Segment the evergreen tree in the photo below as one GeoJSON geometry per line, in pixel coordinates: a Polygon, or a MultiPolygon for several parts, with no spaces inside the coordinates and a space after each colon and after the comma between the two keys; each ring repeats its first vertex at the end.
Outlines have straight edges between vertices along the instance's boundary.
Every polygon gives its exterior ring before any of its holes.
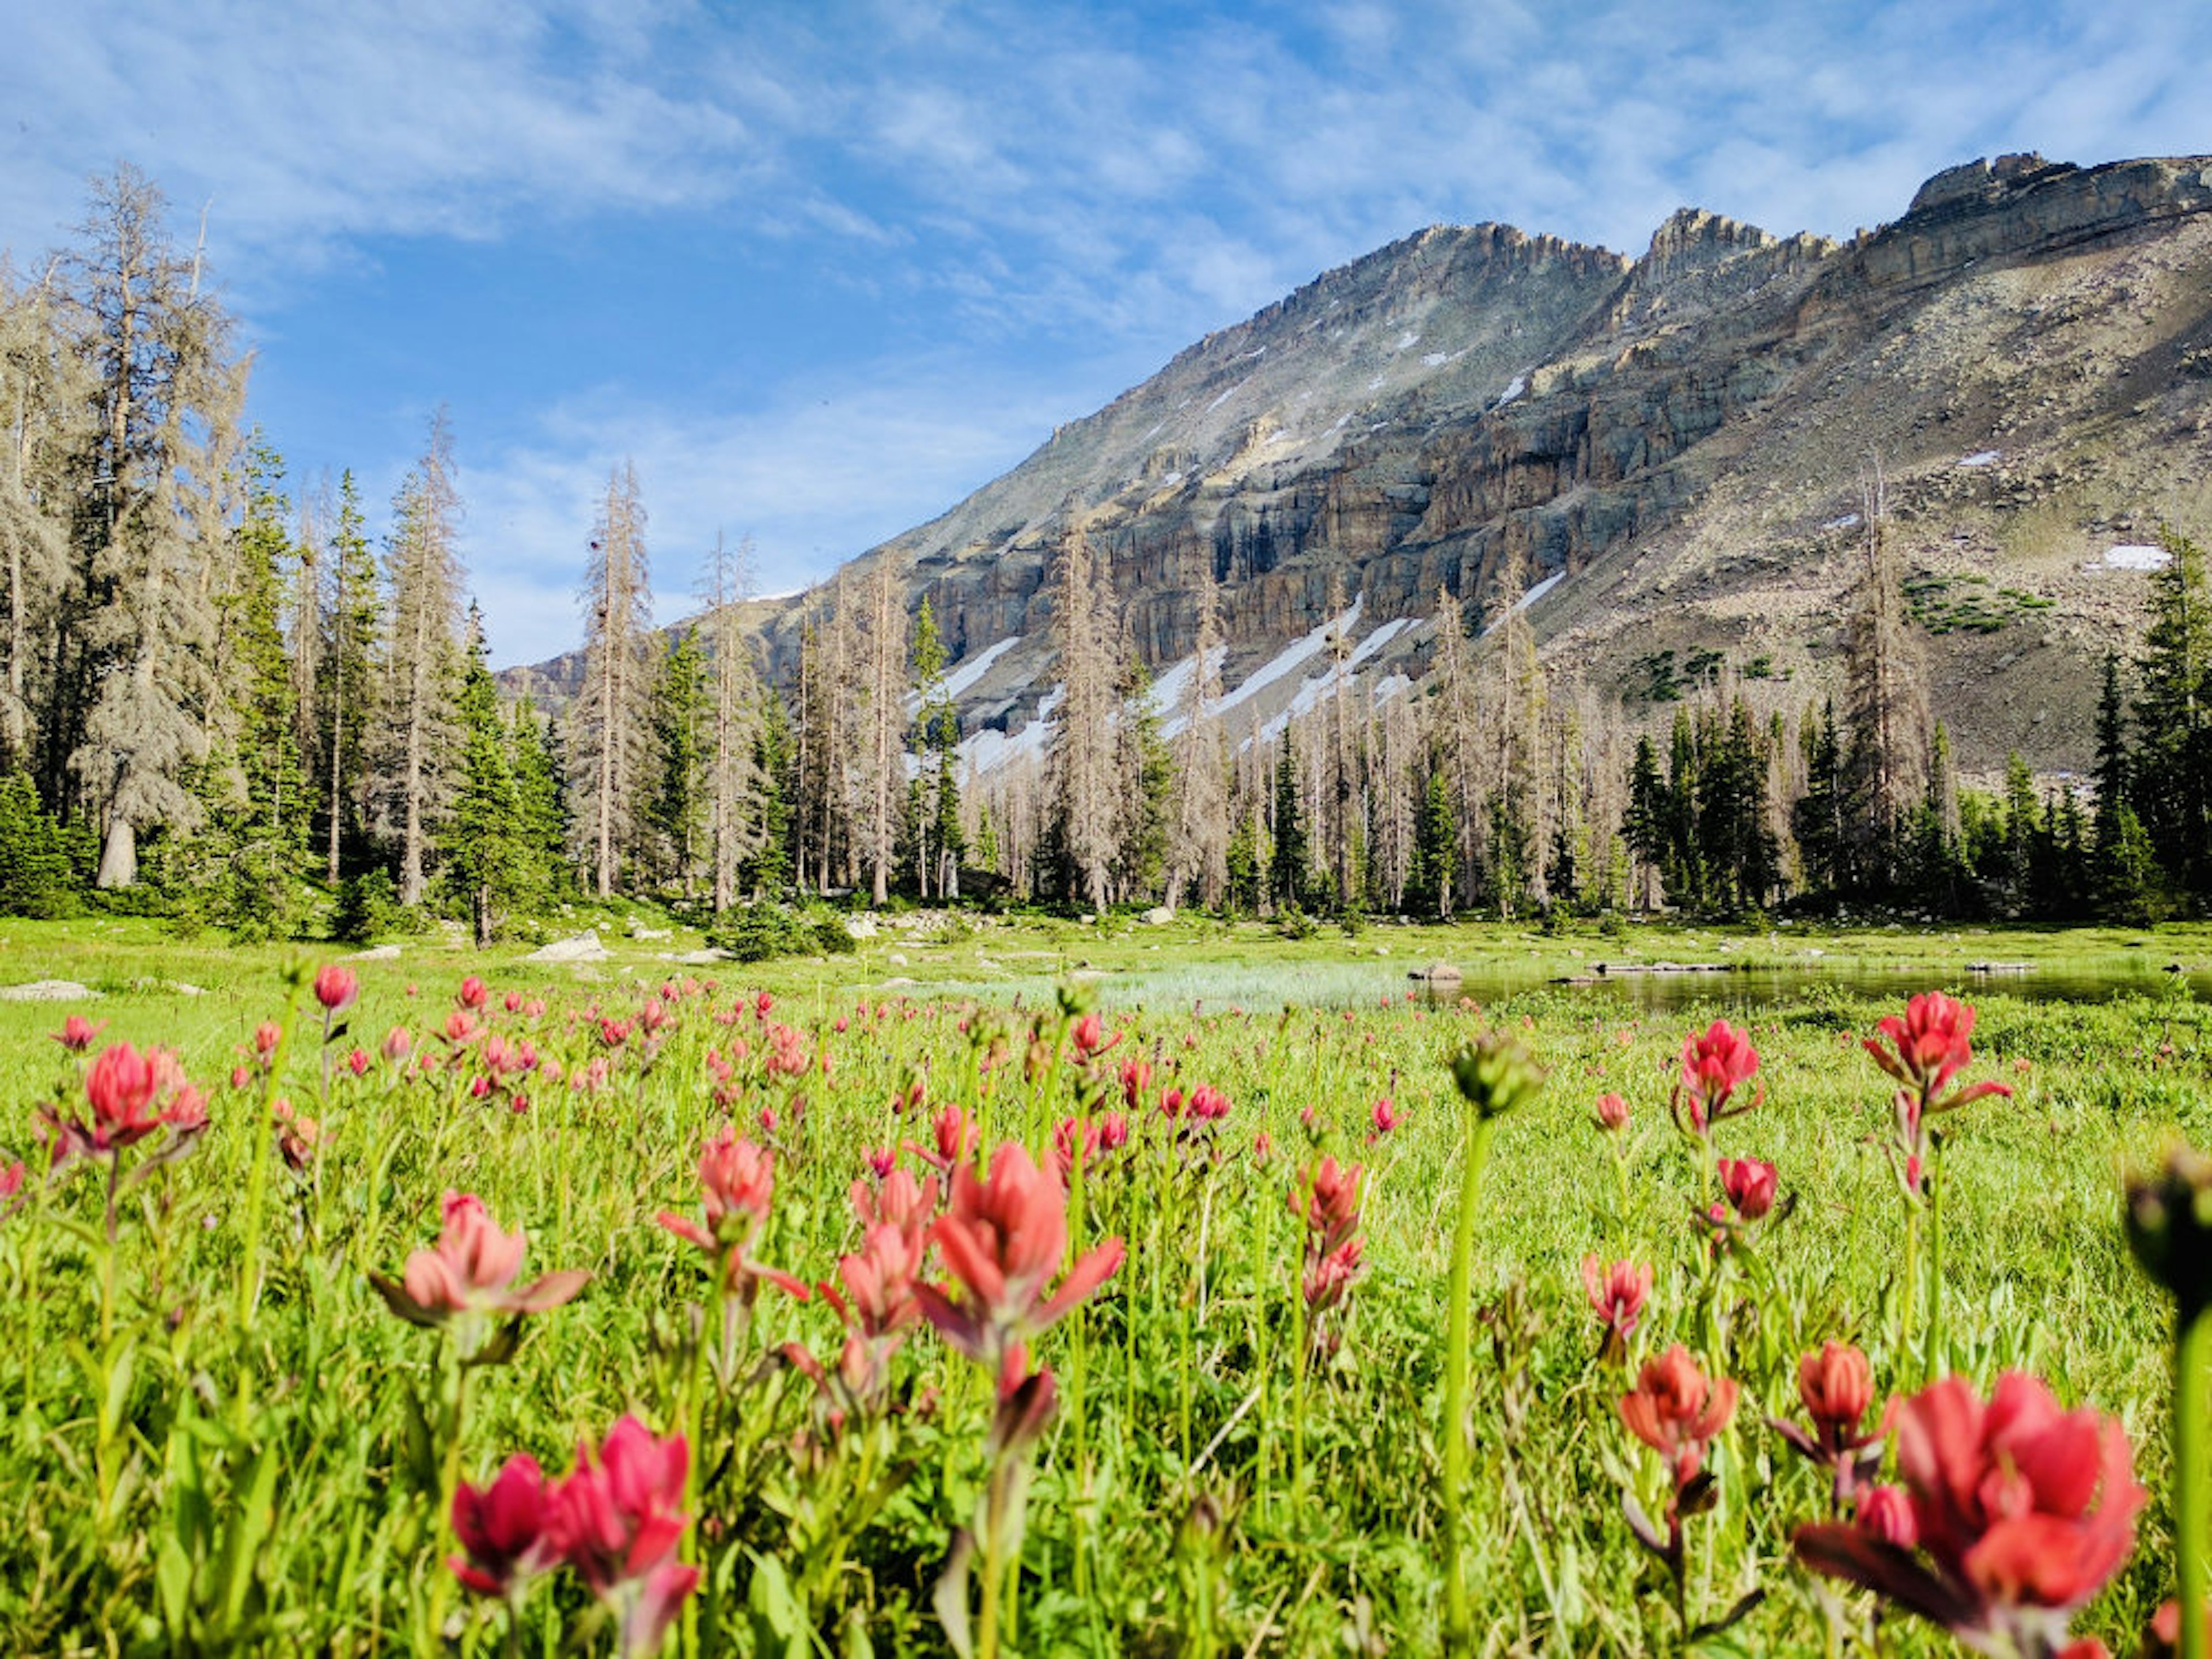
{"type": "Polygon", "coordinates": [[[2130,773],[2126,708],[2118,653],[2108,651],[2105,657],[2095,726],[2095,757],[2093,773],[2096,791],[2094,842],[2100,859],[2118,844],[2118,818],[2120,809],[2129,803],[2130,773]]]}
{"type": "Polygon", "coordinates": [[[1450,782],[1441,769],[1430,769],[1423,787],[1416,841],[1416,878],[1409,885],[1409,893],[1418,893],[1418,903],[1441,921],[1449,921],[1454,915],[1455,894],[1455,879],[1459,866],[1458,835],[1450,782]]]}
{"type": "Polygon", "coordinates": [[[335,884],[345,871],[366,862],[366,837],[372,811],[372,748],[368,732],[377,705],[374,670],[382,640],[382,598],[355,480],[350,470],[340,477],[335,520],[326,545],[330,583],[322,678],[325,879],[335,884]]]}
{"type": "Polygon", "coordinates": [[[687,902],[696,896],[696,880],[709,848],[708,833],[712,740],[712,710],[706,663],[693,629],[685,629],[672,641],[659,665],[652,691],[651,724],[653,753],[651,795],[643,820],[649,830],[649,866],[663,888],[675,888],[687,902]]]}
{"type": "Polygon", "coordinates": [[[305,872],[309,809],[296,747],[293,679],[281,627],[286,580],[283,564],[295,556],[286,527],[287,504],[276,488],[283,478],[283,459],[256,434],[246,453],[245,516],[234,536],[234,587],[222,604],[222,674],[228,690],[227,740],[210,785],[214,811],[200,854],[218,871],[215,915],[242,936],[255,939],[288,935],[300,921],[299,884],[305,872]]]}
{"type": "Polygon", "coordinates": [[[1845,657],[1848,696],[1845,714],[1843,883],[1854,891],[1885,896],[1895,890],[1903,875],[1904,831],[1910,812],[1920,796],[1925,777],[1929,722],[1920,659],[1905,609],[1899,561],[1886,532],[1886,511],[1878,478],[1866,504],[1866,568],[1857,610],[1847,631],[1845,657]]]}
{"type": "Polygon", "coordinates": [[[520,866],[514,888],[515,908],[527,911],[542,909],[558,898],[572,896],[575,889],[573,864],[569,857],[570,826],[561,759],[554,748],[550,724],[527,698],[521,698],[513,707],[506,745],[514,799],[515,836],[520,853],[520,866]]]}
{"type": "Polygon", "coordinates": [[[164,230],[165,198],[143,175],[126,167],[96,184],[83,246],[69,260],[77,326],[94,364],[98,423],[78,464],[89,490],[76,519],[88,607],[59,694],[52,699],[55,740],[104,839],[97,880],[102,887],[130,886],[137,878],[139,833],[157,827],[190,833],[204,817],[193,776],[210,748],[205,713],[220,696],[210,660],[216,631],[215,596],[224,589],[229,550],[226,481],[233,477],[246,365],[228,354],[229,320],[205,288],[198,258],[178,255],[164,230]]]}
{"type": "Polygon", "coordinates": [[[2131,772],[2130,800],[2173,886],[2203,902],[2212,896],[2212,591],[2208,589],[2204,552],[2192,542],[2168,531],[2160,538],[2168,562],[2152,579],[2152,618],[2138,665],[2141,687],[2136,709],[2139,744],[2131,772]]]}
{"type": "Polygon", "coordinates": [[[1798,848],[1805,887],[1810,892],[1832,900],[1844,889],[1847,878],[1845,806],[1847,790],[1835,707],[1832,699],[1820,710],[1809,712],[1801,729],[1806,779],[1805,793],[1791,806],[1791,830],[1798,848]]]}
{"type": "Polygon", "coordinates": [[[1286,730],[1275,770],[1269,884],[1273,902],[1279,910],[1296,911],[1304,908],[1308,889],[1310,854],[1301,797],[1296,747],[1291,734],[1286,730]]]}
{"type": "Polygon", "coordinates": [[[454,483],[450,428],[442,409],[434,417],[426,453],[402,486],[394,505],[394,526],[386,550],[392,622],[385,643],[376,791],[380,824],[398,843],[398,902],[410,908],[422,903],[427,892],[433,848],[451,802],[460,738],[455,720],[454,696],[459,669],[457,637],[460,570],[456,543],[460,506],[454,483]]]}
{"type": "Polygon", "coordinates": [[[645,775],[650,766],[651,601],[645,534],[646,519],[635,467],[627,465],[611,472],[591,542],[582,598],[586,618],[584,681],[574,713],[570,757],[583,854],[592,869],[594,893],[604,901],[616,890],[624,857],[638,851],[645,775]]]}
{"type": "Polygon", "coordinates": [[[533,850],[507,754],[507,728],[490,671],[480,613],[472,604],[468,615],[465,659],[458,708],[461,746],[458,782],[440,862],[442,873],[470,918],[476,945],[481,950],[491,945],[528,883],[533,850]]]}
{"type": "Polygon", "coordinates": [[[1647,732],[1638,738],[1631,768],[1626,808],[1623,818],[1623,838],[1641,867],[1644,878],[1638,902],[1640,908],[1650,910],[1656,902],[1658,884],[1668,857],[1668,794],[1654,742],[1647,732]]]}
{"type": "Polygon", "coordinates": [[[754,735],[752,774],[756,792],[751,814],[758,827],[754,852],[746,867],[745,882],[755,896],[781,895],[791,883],[793,867],[792,837],[797,828],[794,812],[796,763],[792,744],[791,725],[781,696],[771,689],[764,696],[761,717],[754,735]]]}

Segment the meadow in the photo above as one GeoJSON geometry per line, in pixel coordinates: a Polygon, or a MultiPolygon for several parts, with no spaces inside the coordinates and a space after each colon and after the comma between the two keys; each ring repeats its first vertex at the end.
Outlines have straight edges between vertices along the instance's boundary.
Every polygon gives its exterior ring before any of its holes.
{"type": "MultiPolygon", "coordinates": [[[[2130,1654],[2176,1585],[2170,1297],[2130,1251],[2123,1185],[2174,1133],[2212,1146],[2212,1014],[2165,965],[2212,961],[2212,933],[1992,935],[1379,928],[1297,939],[1217,923],[886,927],[853,957],[746,966],[676,962],[696,939],[611,940],[609,960],[570,967],[418,939],[392,959],[167,940],[143,921],[6,924],[0,981],[76,979],[94,1000],[0,1006],[0,1172],[23,1162],[0,1232],[0,1645],[19,1652],[1416,1653],[1948,1653],[1960,1638],[1808,1560],[1901,1560],[1960,1592],[1960,1542],[1908,1504],[1914,1425],[1995,1391],[2090,1461],[2057,1498],[2043,1462],[2002,1450],[1978,1539],[2025,1502],[2045,1527],[2032,1562],[1980,1577],[1951,1622],[1984,1652],[2053,1653],[2086,1636],[2130,1654]],[[1749,1004],[1719,975],[1664,1007],[1540,981],[1611,962],[1729,959],[1892,970],[1972,1003],[1971,1064],[1938,1078],[1876,1029],[1905,1004],[1838,979],[1749,1004]],[[1965,971],[1984,959],[2112,974],[2105,1000],[2040,1000],[1965,971]],[[1455,961],[1480,999],[1413,985],[1409,967],[1455,961]],[[2006,1373],[2036,1377],[2070,1414],[2055,1416],[2006,1373]],[[1938,1109],[1908,1125],[1899,1091],[1938,1109]]],[[[1928,1005],[1912,1030],[1953,1063],[1966,1036],[1928,1005]]]]}

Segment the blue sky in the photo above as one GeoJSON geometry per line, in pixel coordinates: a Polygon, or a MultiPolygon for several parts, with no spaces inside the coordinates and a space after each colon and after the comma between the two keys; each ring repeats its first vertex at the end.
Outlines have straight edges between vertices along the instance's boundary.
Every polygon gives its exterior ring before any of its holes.
{"type": "Polygon", "coordinates": [[[2201,78],[2212,53],[2212,6],[2171,3],[1443,3],[1439,0],[1095,4],[632,0],[248,3],[246,0],[0,0],[0,242],[23,264],[66,238],[90,173],[130,159],[167,189],[184,235],[205,206],[210,258],[258,355],[251,410],[303,481],[350,465],[380,517],[441,401],[450,405],[469,511],[464,550],[501,661],[531,660],[570,646],[593,495],[625,457],[639,468],[661,615],[680,616],[715,532],[755,539],[759,589],[781,592],[947,507],[1209,331],[1237,320],[1315,275],[1430,222],[1500,221],[1637,252],[1674,207],[1707,206],[1775,230],[1845,234],[1899,215],[1921,179],[1952,162],[2026,148],[2074,161],[2212,150],[2201,78]]]}

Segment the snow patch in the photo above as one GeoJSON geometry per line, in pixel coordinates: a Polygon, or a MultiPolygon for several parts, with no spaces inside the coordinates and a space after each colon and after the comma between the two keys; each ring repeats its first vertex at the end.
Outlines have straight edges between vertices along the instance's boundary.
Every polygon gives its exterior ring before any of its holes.
{"type": "Polygon", "coordinates": [[[1368,382],[1366,389],[1370,392],[1382,387],[1385,381],[1385,376],[1377,374],[1368,382]]]}
{"type": "Polygon", "coordinates": [[[2171,562],[2171,555],[2164,548],[2148,544],[2119,544],[2109,548],[2100,561],[2093,561],[2088,568],[2148,572],[2164,569],[2171,562]]]}
{"type": "Polygon", "coordinates": [[[1990,466],[2002,459],[2002,453],[1992,448],[1976,452],[1962,458],[1957,464],[1960,468],[1978,468],[1990,466]]]}
{"type": "Polygon", "coordinates": [[[1012,733],[988,728],[974,732],[960,743],[957,751],[963,762],[972,766],[980,773],[990,773],[1006,764],[1021,760],[1042,757],[1046,751],[1050,717],[1065,696],[1065,684],[1055,685],[1041,701],[1034,716],[1017,732],[1012,733]]]}
{"type": "Polygon", "coordinates": [[[992,645],[959,664],[945,675],[945,691],[948,698],[957,699],[979,683],[1000,657],[1019,642],[1019,636],[1011,636],[992,645]]]}
{"type": "Polygon", "coordinates": [[[1219,395],[1209,404],[1204,412],[1211,412],[1230,399],[1249,382],[1240,381],[1219,395]]]}
{"type": "Polygon", "coordinates": [[[1425,366],[1432,368],[1443,366],[1449,361],[1449,356],[1443,352],[1430,352],[1424,355],[1420,361],[1425,366]]]}
{"type": "Polygon", "coordinates": [[[1403,351],[1419,343],[1420,337],[1418,332],[1410,330],[1402,333],[1393,349],[1395,351],[1403,351]]]}
{"type": "Polygon", "coordinates": [[[1824,530],[1832,531],[1856,528],[1862,523],[1861,515],[1856,512],[1850,512],[1824,521],[1820,527],[1824,530]]]}
{"type": "Polygon", "coordinates": [[[1502,407],[1516,400],[1524,394],[1527,389],[1527,375],[1525,372],[1515,375],[1498,399],[1495,407],[1502,407]]]}
{"type": "Polygon", "coordinates": [[[1364,596],[1356,598],[1342,617],[1325,620],[1307,635],[1295,640],[1247,678],[1234,690],[1226,694],[1218,707],[1222,712],[1239,706],[1271,684],[1290,674],[1304,662],[1325,648],[1332,633],[1348,632],[1356,626],[1364,607],[1364,596]]]}
{"type": "Polygon", "coordinates": [[[1264,356],[1269,349],[1265,343],[1243,355],[1245,361],[1255,360],[1264,356]]]}
{"type": "Polygon", "coordinates": [[[1372,701],[1378,707],[1412,688],[1413,683],[1410,678],[1401,673],[1394,672],[1376,681],[1372,689],[1372,701]]]}
{"type": "Polygon", "coordinates": [[[1528,587],[1510,609],[1514,611],[1522,611],[1534,604],[1558,585],[1566,573],[1563,570],[1553,574],[1528,587]]]}

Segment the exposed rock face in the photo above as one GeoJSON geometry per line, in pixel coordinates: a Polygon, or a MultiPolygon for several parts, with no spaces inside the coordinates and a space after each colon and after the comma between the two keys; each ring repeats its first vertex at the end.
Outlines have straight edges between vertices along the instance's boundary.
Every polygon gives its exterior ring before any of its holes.
{"type": "MultiPolygon", "coordinates": [[[[954,666],[996,653],[959,698],[968,725],[1018,732],[1052,683],[1047,562],[1078,525],[1101,555],[1139,651],[1157,671],[1191,653],[1201,573],[1223,584],[1231,684],[1323,622],[1333,578],[1358,602],[1364,633],[1431,613],[1441,586],[1480,617],[1515,584],[1551,583],[1531,613],[1549,661],[1632,697],[1662,653],[1730,656],[1770,702],[1800,704],[1829,680],[1864,483],[1879,470],[1911,569],[1925,582],[1986,592],[1978,623],[1937,638],[1936,697],[1969,765],[1990,765],[2015,746],[2040,765],[2081,763],[2094,664],[2140,608],[2142,578],[2092,566],[2112,542],[2142,539],[2160,520],[2199,533],[2212,527],[2212,157],[2081,167],[2021,155],[1947,170],[1925,184],[1902,219],[1841,245],[1685,208],[1661,226],[1640,259],[1493,225],[1431,228],[1322,276],[1243,323],[1210,336],[940,517],[862,556],[898,559],[944,629],[954,666]]],[[[1421,629],[1406,625],[1365,666],[1374,675],[1422,672],[1421,629]]],[[[788,673],[804,600],[764,620],[771,670],[788,673]]]]}

